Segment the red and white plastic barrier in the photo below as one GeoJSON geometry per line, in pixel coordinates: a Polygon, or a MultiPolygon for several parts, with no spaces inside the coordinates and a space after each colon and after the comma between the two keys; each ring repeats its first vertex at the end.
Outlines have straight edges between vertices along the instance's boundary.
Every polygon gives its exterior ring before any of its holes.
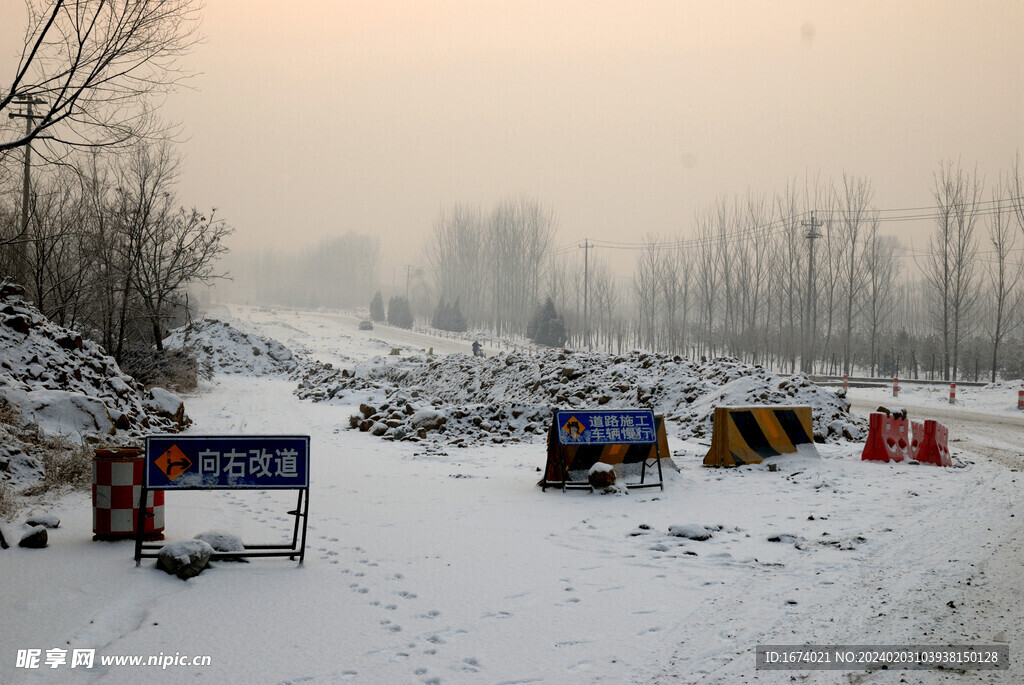
{"type": "Polygon", "coordinates": [[[869,432],[862,456],[862,460],[901,462],[910,456],[910,445],[908,431],[908,422],[906,418],[899,418],[879,412],[870,413],[869,422],[869,432]]]}
{"type": "Polygon", "coordinates": [[[922,423],[913,421],[914,433],[914,441],[915,448],[911,456],[922,464],[930,464],[948,467],[952,466],[951,456],[948,447],[948,429],[940,423],[934,420],[926,420],[922,423]]]}
{"type": "Polygon", "coordinates": [[[918,455],[920,451],[920,446],[924,436],[924,421],[911,421],[911,430],[912,438],[911,443],[910,458],[914,460],[918,460],[918,455]]]}

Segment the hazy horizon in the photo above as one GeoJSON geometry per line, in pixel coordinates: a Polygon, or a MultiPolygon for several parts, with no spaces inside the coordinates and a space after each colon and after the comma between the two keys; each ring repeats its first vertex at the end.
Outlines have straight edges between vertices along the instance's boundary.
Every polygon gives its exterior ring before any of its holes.
{"type": "MultiPolygon", "coordinates": [[[[339,2],[315,0],[297,5],[215,0],[202,11],[205,40],[185,62],[198,75],[165,103],[164,116],[183,124],[181,200],[189,205],[214,206],[237,231],[230,244],[236,248],[293,249],[351,231],[379,236],[383,246],[382,281],[397,264],[422,264],[419,250],[440,208],[459,202],[488,209],[503,198],[527,196],[551,208],[557,219],[559,244],[590,239],[637,242],[645,235],[688,233],[696,210],[749,191],[771,195],[811,174],[840,179],[844,173],[870,178],[878,209],[931,206],[932,177],[942,160],[957,159],[992,183],[1024,145],[1023,4],[996,2],[749,2],[725,3],[670,2],[339,2]]],[[[886,224],[884,231],[924,238],[930,224],[886,224]]]]}

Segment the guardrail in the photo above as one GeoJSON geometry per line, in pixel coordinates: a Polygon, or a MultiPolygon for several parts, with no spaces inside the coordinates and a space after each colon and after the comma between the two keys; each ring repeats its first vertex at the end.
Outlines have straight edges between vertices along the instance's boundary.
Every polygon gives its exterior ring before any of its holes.
{"type": "MultiPolygon", "coordinates": [[[[892,378],[876,377],[848,377],[848,385],[852,387],[890,387],[892,383],[892,378]]],[[[913,384],[943,386],[948,387],[951,381],[944,380],[915,379],[899,377],[901,387],[905,384],[913,384]]],[[[812,375],[807,378],[817,384],[843,384],[843,376],[812,375]]],[[[957,380],[956,385],[960,387],[983,387],[989,383],[957,380]]]]}

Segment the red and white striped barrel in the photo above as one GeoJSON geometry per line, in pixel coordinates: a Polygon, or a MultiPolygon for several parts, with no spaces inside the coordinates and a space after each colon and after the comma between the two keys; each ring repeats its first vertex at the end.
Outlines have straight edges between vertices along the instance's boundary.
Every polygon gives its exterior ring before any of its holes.
{"type": "MultiPolygon", "coordinates": [[[[92,495],[94,540],[107,540],[131,538],[135,536],[139,502],[144,476],[145,458],[141,449],[131,448],[97,449],[93,464],[92,495]]],[[[148,539],[162,539],[164,527],[164,491],[150,491],[147,496],[144,532],[148,539]]]]}

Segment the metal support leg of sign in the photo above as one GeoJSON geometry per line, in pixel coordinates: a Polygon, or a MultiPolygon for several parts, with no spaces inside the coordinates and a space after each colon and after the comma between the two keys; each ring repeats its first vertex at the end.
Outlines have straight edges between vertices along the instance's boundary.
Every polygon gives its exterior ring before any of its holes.
{"type": "MultiPolygon", "coordinates": [[[[244,551],[236,552],[216,552],[210,556],[210,561],[225,560],[235,560],[260,557],[287,557],[292,560],[297,558],[300,565],[304,564],[309,506],[309,488],[299,489],[295,508],[286,513],[294,517],[293,532],[290,544],[244,544],[244,551]]],[[[145,512],[145,508],[140,506],[136,529],[135,550],[136,566],[139,566],[143,558],[157,558],[164,544],[144,544],[144,523],[147,517],[154,516],[145,512]]],[[[140,494],[140,503],[145,502],[148,492],[144,484],[140,494]]]]}
{"type": "Polygon", "coordinates": [[[242,551],[216,552],[210,556],[211,560],[241,559],[255,557],[287,557],[303,565],[309,516],[309,436],[293,435],[228,435],[224,436],[164,435],[146,437],[145,478],[141,488],[140,504],[137,522],[135,558],[137,566],[143,558],[157,558],[160,545],[143,545],[146,515],[143,505],[150,491],[186,490],[294,490],[298,492],[294,509],[288,512],[294,519],[290,544],[246,544],[242,551]]]}
{"type": "Polygon", "coordinates": [[[655,454],[654,461],[656,462],[658,471],[658,481],[649,483],[645,482],[646,470],[650,464],[650,459],[645,457],[642,463],[640,482],[626,485],[630,488],[637,488],[658,487],[662,490],[664,490],[663,478],[661,460],[660,447],[656,442],[655,447],[655,454]]]}

